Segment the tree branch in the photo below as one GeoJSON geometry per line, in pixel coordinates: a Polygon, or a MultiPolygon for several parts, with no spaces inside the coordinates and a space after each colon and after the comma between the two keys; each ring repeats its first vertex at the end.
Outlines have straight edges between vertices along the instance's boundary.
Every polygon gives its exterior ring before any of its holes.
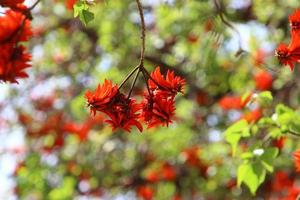
{"type": "Polygon", "coordinates": [[[141,3],[140,0],[136,0],[137,5],[138,7],[141,23],[141,40],[142,40],[141,44],[141,48],[140,63],[141,67],[144,67],[144,60],[145,48],[146,30],[144,17],[143,8],[141,3]]]}

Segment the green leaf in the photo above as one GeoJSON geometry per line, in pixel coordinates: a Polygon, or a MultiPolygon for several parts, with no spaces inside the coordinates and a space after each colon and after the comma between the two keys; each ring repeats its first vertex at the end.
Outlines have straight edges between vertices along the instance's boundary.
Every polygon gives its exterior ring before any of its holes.
{"type": "Polygon", "coordinates": [[[276,107],[276,112],[279,116],[280,115],[284,113],[291,112],[289,113],[293,112],[293,110],[286,106],[282,104],[278,104],[276,107]]]}
{"type": "Polygon", "coordinates": [[[248,124],[246,120],[240,120],[229,127],[225,132],[225,138],[227,142],[231,144],[233,153],[233,157],[235,155],[236,151],[237,145],[241,137],[249,137],[250,135],[250,130],[248,124]]]}
{"type": "Polygon", "coordinates": [[[242,153],[241,158],[244,159],[249,159],[253,157],[254,156],[252,152],[244,152],[246,153],[242,153]]]}
{"type": "Polygon", "coordinates": [[[237,185],[240,187],[241,184],[246,177],[247,176],[247,172],[252,169],[249,168],[251,168],[250,164],[243,164],[238,167],[237,178],[237,185]]]}
{"type": "Polygon", "coordinates": [[[91,21],[94,19],[94,13],[93,13],[89,11],[84,9],[83,11],[82,9],[82,12],[79,17],[82,22],[86,25],[91,21]]]}
{"type": "Polygon", "coordinates": [[[277,148],[273,147],[265,149],[264,153],[260,156],[260,159],[262,164],[267,171],[272,172],[273,172],[273,162],[277,156],[279,151],[278,150],[277,148]]]}
{"type": "Polygon", "coordinates": [[[93,13],[88,10],[89,8],[87,4],[80,2],[79,2],[74,5],[74,17],[79,17],[79,18],[82,22],[83,23],[86,25],[91,21],[94,19],[94,13],[93,13]]]}
{"type": "Polygon", "coordinates": [[[73,8],[74,12],[74,17],[76,17],[80,15],[81,12],[82,14],[82,10],[87,9],[87,7],[84,3],[80,2],[79,2],[75,4],[74,4],[73,8]]]}
{"type": "Polygon", "coordinates": [[[273,101],[273,97],[270,91],[264,91],[266,92],[262,92],[258,95],[257,99],[260,105],[264,107],[271,105],[272,101],[273,101]]]}
{"type": "Polygon", "coordinates": [[[273,119],[268,117],[264,117],[262,118],[258,121],[258,125],[264,127],[266,127],[277,124],[273,121],[273,119]]]}
{"type": "Polygon", "coordinates": [[[237,178],[237,182],[238,186],[240,186],[242,182],[243,183],[249,188],[252,195],[256,195],[255,194],[258,188],[263,182],[265,179],[266,174],[266,170],[258,163],[250,164],[252,163],[245,163],[241,165],[240,165],[238,169],[237,178]]]}

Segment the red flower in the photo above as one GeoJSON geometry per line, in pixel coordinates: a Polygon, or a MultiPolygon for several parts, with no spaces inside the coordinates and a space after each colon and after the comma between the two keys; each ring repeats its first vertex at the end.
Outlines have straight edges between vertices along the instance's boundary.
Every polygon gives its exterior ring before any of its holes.
{"type": "Polygon", "coordinates": [[[71,122],[66,122],[64,125],[64,131],[69,132],[69,133],[77,135],[79,137],[80,141],[84,141],[87,139],[89,131],[97,124],[102,121],[103,121],[103,117],[102,115],[98,115],[94,118],[89,118],[83,123],[77,124],[79,123],[71,122]]]}
{"type": "Polygon", "coordinates": [[[176,76],[174,75],[174,71],[169,71],[168,69],[167,74],[165,78],[161,73],[159,67],[157,67],[154,72],[151,73],[151,75],[152,79],[149,79],[148,83],[151,90],[160,89],[176,94],[178,92],[179,92],[183,93],[183,88],[185,84],[185,80],[178,76],[176,76]]]}
{"type": "Polygon", "coordinates": [[[91,110],[91,113],[95,115],[97,110],[98,111],[102,112],[108,115],[111,119],[104,121],[112,125],[113,130],[120,128],[130,132],[131,126],[136,126],[141,132],[143,128],[141,124],[137,120],[139,114],[135,113],[141,109],[140,105],[136,103],[134,99],[127,98],[124,94],[120,93],[117,85],[113,85],[111,81],[105,80],[104,84],[102,85],[99,84],[97,88],[94,92],[88,91],[86,92],[85,97],[91,110]]]}
{"type": "Polygon", "coordinates": [[[176,178],[176,169],[175,171],[174,167],[167,163],[165,163],[164,165],[163,163],[162,170],[162,178],[165,180],[170,181],[174,181],[176,178]]]}
{"type": "Polygon", "coordinates": [[[254,110],[245,114],[243,117],[243,119],[245,119],[248,123],[249,121],[249,123],[258,121],[262,116],[262,112],[260,108],[258,108],[254,110]]]}
{"type": "Polygon", "coordinates": [[[271,74],[265,71],[260,71],[262,72],[257,73],[254,77],[256,88],[258,90],[268,90],[272,88],[272,86],[273,78],[271,74]]]}
{"type": "Polygon", "coordinates": [[[175,194],[172,198],[172,200],[182,200],[182,198],[180,194],[175,194]]]}
{"type": "Polygon", "coordinates": [[[19,11],[24,11],[28,8],[24,5],[23,6],[24,0],[0,0],[0,6],[5,7],[9,7],[14,10],[19,11]]]}
{"type": "Polygon", "coordinates": [[[185,83],[185,80],[178,76],[175,76],[173,71],[168,70],[165,78],[161,73],[158,66],[152,74],[151,72],[151,77],[148,81],[149,89],[150,94],[145,94],[143,102],[141,104],[142,108],[142,112],[140,118],[147,124],[149,128],[159,125],[167,126],[172,123],[172,119],[175,114],[175,103],[174,99],[175,95],[179,92],[183,92],[183,88],[185,83]]]}
{"type": "Polygon", "coordinates": [[[27,41],[32,35],[31,27],[29,19],[28,21],[25,16],[18,12],[13,11],[11,10],[7,10],[4,16],[0,16],[0,43],[13,43],[21,41],[27,41]]]}
{"type": "Polygon", "coordinates": [[[290,26],[293,32],[294,31],[296,30],[297,32],[300,28],[300,10],[298,9],[293,12],[295,13],[293,13],[289,16],[289,20],[290,26]]]}
{"type": "Polygon", "coordinates": [[[243,100],[242,101],[242,97],[238,96],[224,96],[219,102],[220,107],[224,110],[237,109],[241,109],[246,106],[247,103],[251,100],[252,94],[250,94],[243,100]]]}
{"type": "Polygon", "coordinates": [[[152,188],[148,186],[142,186],[138,187],[137,191],[137,195],[139,196],[145,200],[152,200],[153,198],[153,194],[154,192],[152,188]]]}
{"type": "Polygon", "coordinates": [[[153,183],[157,182],[159,179],[159,173],[156,171],[150,171],[146,176],[146,180],[153,183]]]}
{"type": "Polygon", "coordinates": [[[295,167],[297,172],[300,172],[300,149],[298,149],[298,150],[294,152],[293,157],[294,155],[294,161],[295,167]]]}
{"type": "Polygon", "coordinates": [[[25,47],[23,46],[14,47],[10,44],[6,44],[1,46],[0,53],[0,80],[4,81],[5,82],[18,83],[17,78],[24,78],[28,77],[27,72],[26,74],[23,70],[29,67],[30,67],[29,61],[31,60],[31,55],[27,53],[25,47]]]}
{"type": "Polygon", "coordinates": [[[288,188],[293,187],[294,180],[289,178],[288,174],[286,172],[282,171],[277,171],[279,172],[276,172],[272,182],[272,190],[276,192],[279,192],[283,190],[283,189],[287,189],[288,188]]]}
{"type": "Polygon", "coordinates": [[[287,45],[283,43],[281,43],[281,45],[280,43],[275,51],[275,55],[278,59],[280,63],[280,64],[285,65],[289,65],[289,66],[292,72],[293,68],[294,70],[294,66],[293,62],[298,61],[296,60],[300,59],[300,56],[296,55],[297,54],[292,54],[292,53],[289,49],[287,45]]]}
{"type": "Polygon", "coordinates": [[[183,155],[186,157],[186,161],[189,165],[193,166],[197,166],[199,162],[201,162],[199,157],[200,149],[198,146],[196,146],[188,148],[183,151],[183,155]]]}
{"type": "Polygon", "coordinates": [[[172,123],[172,118],[175,114],[174,98],[163,95],[163,93],[154,93],[153,96],[147,95],[144,96],[144,99],[141,105],[142,105],[142,111],[140,117],[148,126],[148,128],[154,127],[158,125],[167,126],[171,123],[172,123]]]}
{"type": "Polygon", "coordinates": [[[143,128],[141,124],[137,119],[138,119],[139,114],[135,113],[137,112],[141,109],[141,105],[136,103],[134,99],[127,98],[124,94],[118,93],[109,107],[102,112],[106,113],[110,118],[110,120],[108,120],[104,121],[112,125],[113,130],[120,128],[126,131],[130,132],[131,130],[131,126],[135,126],[140,130],[138,131],[142,132],[143,128]]]}
{"type": "Polygon", "coordinates": [[[105,80],[102,86],[100,83],[95,91],[96,92],[87,91],[85,94],[85,98],[87,99],[88,105],[90,108],[91,114],[92,112],[95,116],[97,110],[99,111],[103,111],[107,108],[109,103],[111,103],[111,102],[114,97],[119,91],[118,92],[118,87],[117,85],[113,85],[112,81],[106,80],[105,80]]]}
{"type": "Polygon", "coordinates": [[[241,98],[237,96],[227,96],[223,97],[219,102],[219,106],[220,105],[222,109],[226,110],[235,109],[240,109],[242,108],[241,103],[241,98]]]}
{"type": "Polygon", "coordinates": [[[281,64],[290,66],[291,70],[293,70],[295,62],[299,62],[300,58],[300,36],[299,32],[300,24],[300,10],[296,10],[294,13],[289,16],[289,20],[291,29],[291,40],[289,46],[285,44],[279,44],[276,50],[275,51],[275,56],[277,56],[281,64]]]}
{"type": "Polygon", "coordinates": [[[30,67],[29,61],[31,60],[30,54],[26,53],[26,49],[23,45],[18,45],[18,42],[24,41],[28,40],[32,33],[30,27],[30,21],[28,20],[20,13],[9,10],[4,15],[0,17],[0,75],[0,80],[5,81],[3,82],[9,81],[7,82],[17,83],[16,78],[24,78],[28,76],[23,70],[26,68],[30,67]]]}
{"type": "Polygon", "coordinates": [[[284,146],[286,139],[286,137],[283,137],[283,136],[279,138],[272,141],[273,146],[277,147],[278,149],[282,149],[284,146]]]}
{"type": "Polygon", "coordinates": [[[68,10],[72,10],[74,5],[77,1],[78,0],[66,0],[65,3],[65,5],[68,10]]]}

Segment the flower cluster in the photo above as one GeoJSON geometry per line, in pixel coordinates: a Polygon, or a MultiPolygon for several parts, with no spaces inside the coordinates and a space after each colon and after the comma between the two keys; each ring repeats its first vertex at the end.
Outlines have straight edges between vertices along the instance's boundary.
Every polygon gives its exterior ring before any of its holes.
{"type": "Polygon", "coordinates": [[[294,63],[299,62],[300,58],[300,10],[296,10],[294,13],[289,16],[289,20],[291,31],[291,40],[289,44],[290,45],[287,45],[283,43],[279,44],[276,50],[275,49],[275,54],[278,58],[280,63],[284,65],[289,65],[291,70],[295,69],[294,68],[294,63]]]}
{"type": "MultiPolygon", "coordinates": [[[[106,122],[110,124],[114,130],[120,128],[126,131],[130,132],[132,126],[136,126],[142,133],[143,128],[141,122],[143,122],[150,128],[160,125],[167,126],[171,123],[175,113],[175,103],[174,98],[178,92],[183,92],[183,87],[185,83],[185,80],[178,76],[174,76],[174,72],[168,71],[165,77],[162,75],[158,66],[153,73],[149,75],[149,79],[147,82],[147,90],[144,94],[143,99],[141,103],[137,103],[136,100],[127,96],[120,92],[119,87],[111,81],[105,80],[103,84],[98,86],[94,92],[88,91],[86,92],[85,97],[90,108],[91,113],[95,115],[97,110],[104,113],[110,118],[106,122]]],[[[149,72],[143,71],[144,74],[149,72]]]]}
{"type": "Polygon", "coordinates": [[[30,67],[29,63],[31,59],[31,55],[27,51],[26,47],[19,43],[28,41],[32,34],[30,22],[24,14],[23,10],[26,8],[22,0],[10,1],[2,0],[0,2],[0,6],[9,7],[9,9],[5,11],[4,15],[0,17],[0,80],[4,82],[18,83],[16,79],[19,78],[24,78],[28,76],[24,71],[24,69],[30,67]]]}

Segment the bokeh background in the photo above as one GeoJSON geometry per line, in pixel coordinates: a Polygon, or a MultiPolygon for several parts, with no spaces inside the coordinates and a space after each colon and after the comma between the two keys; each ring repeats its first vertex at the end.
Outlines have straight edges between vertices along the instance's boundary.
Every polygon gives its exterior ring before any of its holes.
{"type": "MultiPolygon", "coordinates": [[[[104,122],[104,116],[91,117],[84,98],[86,90],[93,89],[105,79],[110,79],[119,84],[139,61],[140,43],[140,21],[138,11],[134,0],[97,0],[90,10],[95,14],[95,19],[86,26],[73,16],[73,11],[67,8],[69,1],[55,0],[47,0],[39,3],[32,12],[33,16],[32,24],[34,36],[27,44],[32,54],[32,67],[26,70],[30,78],[19,80],[19,84],[0,83],[0,199],[26,199],[30,200],[49,199],[145,199],[172,200],[187,199],[293,199],[298,191],[296,172],[293,165],[292,152],[297,149],[297,137],[275,136],[268,141],[268,146],[274,146],[280,149],[280,154],[274,162],[274,172],[267,174],[264,182],[253,197],[245,185],[236,187],[237,167],[243,161],[239,156],[232,157],[232,147],[224,140],[224,130],[242,117],[254,128],[260,118],[273,115],[277,104],[281,103],[292,108],[298,114],[300,87],[298,65],[292,73],[288,67],[280,66],[274,54],[274,50],[280,41],[288,43],[290,39],[288,17],[299,5],[298,0],[225,0],[221,1],[191,0],[142,0],[147,28],[145,65],[150,72],[159,65],[164,73],[169,69],[186,79],[185,93],[176,99],[176,120],[168,127],[149,129],[140,134],[135,128],[129,133],[118,130],[114,132],[104,122]],[[271,91],[274,100],[271,104],[263,108],[255,101],[244,107],[239,106],[245,93],[256,95],[265,90],[271,91]]],[[[241,143],[237,148],[238,156],[247,149],[257,145],[263,139],[259,136],[253,135],[252,139],[241,143]]],[[[137,83],[134,94],[138,100],[144,89],[144,83],[142,77],[137,83]]],[[[126,84],[122,91],[128,92],[131,84],[126,84]]],[[[27,0],[26,4],[31,5],[34,1],[27,0]]]]}

